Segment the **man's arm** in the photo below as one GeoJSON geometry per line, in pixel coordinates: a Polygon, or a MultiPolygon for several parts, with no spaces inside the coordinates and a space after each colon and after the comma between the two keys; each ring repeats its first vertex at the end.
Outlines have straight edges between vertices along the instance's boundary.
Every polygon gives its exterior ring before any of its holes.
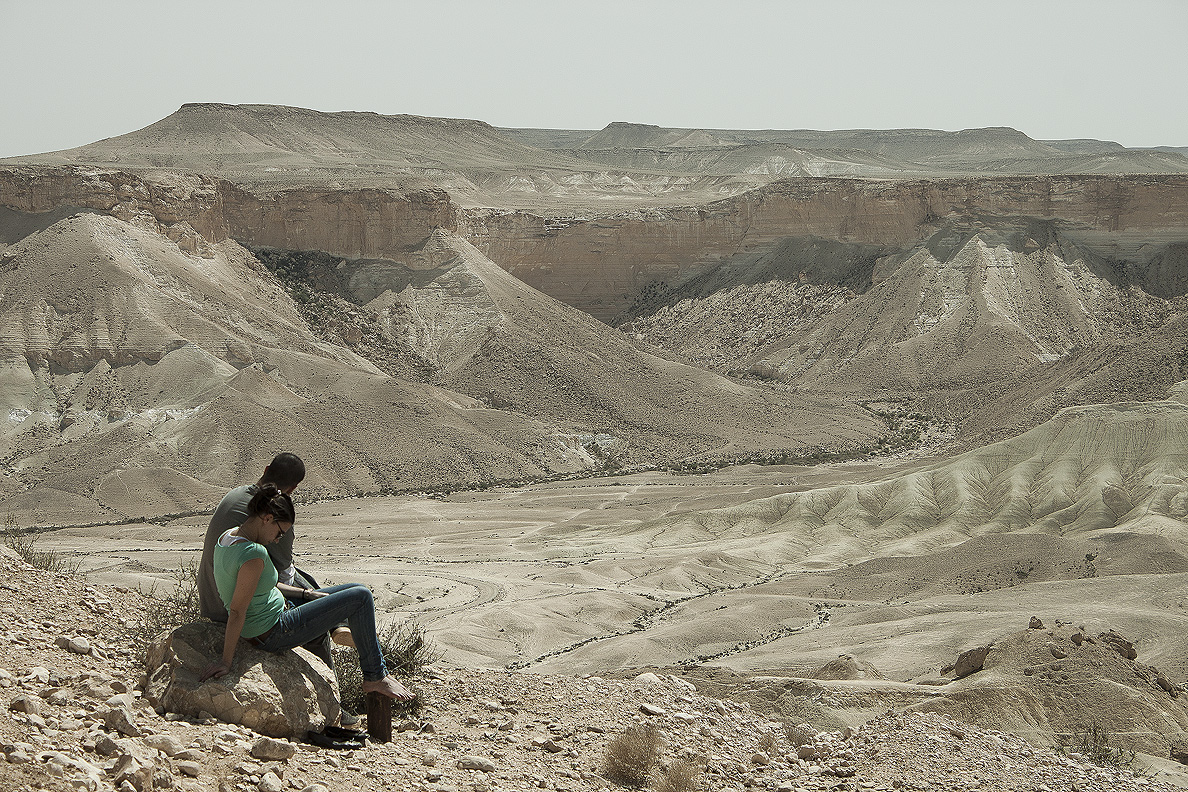
{"type": "MultiPolygon", "coordinates": [[[[280,536],[277,541],[267,546],[269,556],[278,574],[278,582],[294,588],[295,570],[293,555],[293,547],[295,530],[295,526],[280,536]]],[[[282,592],[288,597],[290,596],[282,587],[282,592]]]]}

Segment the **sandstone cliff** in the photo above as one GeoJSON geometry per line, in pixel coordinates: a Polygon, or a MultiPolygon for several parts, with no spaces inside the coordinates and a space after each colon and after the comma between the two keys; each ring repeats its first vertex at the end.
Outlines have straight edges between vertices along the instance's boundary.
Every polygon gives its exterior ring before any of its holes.
{"type": "Polygon", "coordinates": [[[983,222],[997,218],[1032,218],[1051,221],[1082,245],[1102,257],[1147,259],[1171,243],[1188,241],[1188,176],[1082,176],[1004,177],[918,181],[867,181],[852,179],[790,179],[700,208],[642,210],[609,217],[548,220],[519,212],[467,211],[463,231],[482,251],[525,282],[608,322],[615,319],[649,288],[676,285],[734,255],[787,238],[811,237],[854,244],[907,249],[934,233],[942,221],[976,230],[983,222]]]}

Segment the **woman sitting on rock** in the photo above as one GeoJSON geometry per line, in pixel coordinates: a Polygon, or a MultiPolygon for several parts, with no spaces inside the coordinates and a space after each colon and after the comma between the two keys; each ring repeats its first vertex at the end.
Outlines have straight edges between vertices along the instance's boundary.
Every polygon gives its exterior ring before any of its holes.
{"type": "Polygon", "coordinates": [[[265,547],[294,526],[295,512],[291,497],[272,484],[264,484],[246,507],[249,517],[243,524],[224,533],[215,547],[213,566],[218,592],[228,611],[222,660],[209,665],[198,681],[220,677],[230,672],[238,642],[241,637],[256,647],[269,652],[279,652],[300,646],[344,621],[349,624],[359,656],[364,692],[375,692],[400,700],[412,700],[413,694],[387,672],[376,632],[374,603],[370,590],[362,584],[346,584],[303,592],[308,602],[286,609],[284,596],[277,588],[278,576],[265,547]]]}

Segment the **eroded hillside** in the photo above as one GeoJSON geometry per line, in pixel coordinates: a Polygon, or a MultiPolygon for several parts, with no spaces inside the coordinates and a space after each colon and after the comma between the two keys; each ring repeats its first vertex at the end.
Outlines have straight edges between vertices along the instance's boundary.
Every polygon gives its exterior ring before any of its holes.
{"type": "MultiPolygon", "coordinates": [[[[245,247],[260,254],[284,281],[284,334],[265,310],[238,311],[217,295],[175,326],[176,305],[156,309],[146,297],[113,314],[119,293],[96,298],[104,310],[26,299],[8,321],[29,365],[12,364],[14,410],[66,414],[75,397],[36,372],[132,366],[135,338],[165,339],[158,358],[193,346],[227,365],[276,365],[260,344],[420,388],[439,385],[498,424],[506,413],[561,441],[563,462],[524,448],[449,480],[478,481],[521,467],[530,475],[632,462],[737,460],[869,451],[896,428],[862,405],[893,401],[957,429],[966,446],[1033,427],[1065,406],[1128,398],[1162,398],[1183,375],[1180,313],[1188,281],[1182,270],[1188,242],[1188,177],[1177,171],[1174,153],[1130,150],[1096,141],[1037,141],[1013,130],[844,132],[679,130],[618,123],[590,135],[498,130],[481,122],[257,106],[189,105],[149,128],[67,152],[33,156],[0,171],[0,242],[27,259],[33,244],[49,245],[80,210],[124,224],[155,238],[152,255],[191,262],[173,268],[219,281],[232,276],[219,259],[245,247]],[[772,146],[865,166],[896,179],[785,177],[813,171],[754,165],[772,146]],[[63,310],[118,321],[145,307],[117,344],[96,321],[61,320],[63,310]],[[1064,175],[1076,158],[1114,162],[1124,173],[1064,175]],[[1014,176],[1010,161],[1047,174],[1014,176]]],[[[67,246],[58,259],[74,273],[60,283],[107,285],[102,256],[81,269],[67,246]]],[[[394,486],[409,479],[369,464],[334,488],[394,486]]],[[[262,299],[278,283],[245,252],[243,287],[262,299]]],[[[143,409],[193,410],[193,394],[143,409]]],[[[276,375],[286,388],[303,377],[293,368],[276,375]]],[[[182,277],[172,289],[210,290],[182,277]]]]}
{"type": "Polygon", "coordinates": [[[643,352],[615,330],[515,280],[446,227],[457,209],[440,194],[364,191],[343,197],[327,190],[256,196],[229,183],[171,175],[160,181],[111,172],[23,170],[5,173],[3,304],[7,421],[8,503],[38,522],[89,522],[200,509],[220,486],[249,477],[281,446],[329,464],[313,491],[340,494],[415,487],[450,487],[678,460],[694,455],[740,457],[772,452],[797,454],[860,449],[873,443],[882,426],[860,406],[790,398],[643,352]],[[283,285],[233,237],[246,227],[245,241],[282,243],[264,258],[315,260],[299,252],[356,232],[373,259],[323,258],[332,274],[283,285]]]}

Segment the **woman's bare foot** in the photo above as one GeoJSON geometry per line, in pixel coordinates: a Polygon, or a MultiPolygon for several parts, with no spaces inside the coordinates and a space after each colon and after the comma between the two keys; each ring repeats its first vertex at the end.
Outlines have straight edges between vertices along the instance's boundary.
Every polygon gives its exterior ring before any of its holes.
{"type": "Polygon", "coordinates": [[[408,701],[415,698],[415,694],[410,691],[392,676],[389,675],[378,681],[364,681],[362,687],[365,693],[375,692],[402,701],[408,701]]]}
{"type": "Polygon", "coordinates": [[[339,627],[332,630],[331,637],[334,643],[341,646],[354,648],[355,644],[352,633],[348,627],[339,627]]]}

